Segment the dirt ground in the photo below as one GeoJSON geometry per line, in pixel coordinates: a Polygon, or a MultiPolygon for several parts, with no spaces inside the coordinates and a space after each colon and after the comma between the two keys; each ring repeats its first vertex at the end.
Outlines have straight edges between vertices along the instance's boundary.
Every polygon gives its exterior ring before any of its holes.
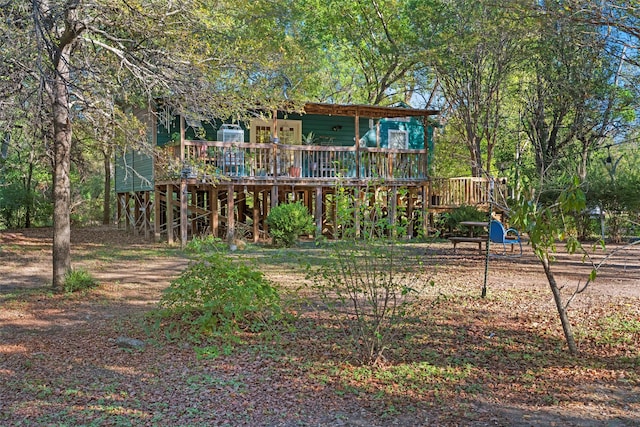
{"type": "MultiPolygon", "coordinates": [[[[282,374],[265,356],[241,355],[207,361],[197,360],[188,348],[147,346],[143,352],[124,351],[113,344],[117,337],[141,333],[132,321],[155,306],[164,288],[183,270],[188,261],[177,251],[108,226],[72,230],[73,267],[87,269],[102,285],[89,295],[71,297],[46,294],[51,278],[51,229],[0,231],[0,382],[24,392],[9,396],[0,389],[0,425],[191,425],[346,426],[421,425],[520,426],[554,425],[583,426],[640,426],[640,365],[622,373],[611,370],[609,377],[572,385],[569,397],[551,399],[546,405],[533,404],[522,398],[509,398],[508,392],[485,397],[483,392],[463,403],[443,402],[407,413],[396,413],[380,419],[379,412],[354,398],[338,394],[318,384],[306,384],[296,373],[282,374]],[[118,251],[118,263],[112,263],[114,251],[118,251]]],[[[603,307],[638,306],[640,294],[640,244],[611,256],[599,271],[597,281],[575,299],[571,307],[583,313],[596,312],[603,307]]],[[[522,258],[491,257],[486,276],[488,295],[514,291],[523,298],[514,302],[514,313],[536,303],[536,310],[555,312],[547,281],[528,245],[522,258]]],[[[456,254],[448,242],[412,244],[411,250],[437,265],[433,278],[436,283],[446,283],[449,294],[479,295],[485,279],[485,259],[475,246],[460,245],[456,254]]],[[[585,281],[591,269],[578,256],[559,255],[554,268],[565,295],[585,281]]],[[[265,273],[278,283],[297,282],[301,276],[276,268],[265,273]]],[[[622,246],[611,246],[592,255],[596,263],[622,246]]],[[[483,334],[491,336],[490,325],[483,325],[483,334]]],[[[640,362],[638,351],[628,356],[640,362]]]]}

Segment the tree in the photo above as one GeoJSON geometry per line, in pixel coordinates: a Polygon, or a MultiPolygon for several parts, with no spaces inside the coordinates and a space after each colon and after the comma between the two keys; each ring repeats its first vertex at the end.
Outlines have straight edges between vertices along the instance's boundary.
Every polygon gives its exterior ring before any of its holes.
{"type": "Polygon", "coordinates": [[[633,94],[623,80],[621,54],[623,47],[613,41],[607,32],[596,26],[576,22],[558,12],[557,6],[547,6],[543,4],[537,9],[534,30],[527,44],[528,57],[519,82],[522,109],[521,118],[523,129],[534,147],[536,164],[540,178],[544,177],[558,159],[575,152],[579,160],[576,165],[576,172],[582,181],[586,180],[590,153],[610,137],[620,133],[633,117],[633,94]]]}
{"type": "Polygon", "coordinates": [[[414,28],[424,42],[423,53],[437,72],[437,78],[447,103],[452,127],[458,134],[469,150],[472,176],[486,176],[491,170],[493,149],[498,142],[497,138],[502,119],[501,110],[509,77],[520,59],[523,17],[517,14],[511,9],[490,1],[473,1],[465,0],[443,1],[434,0],[429,2],[414,2],[414,28]]]}
{"type": "Polygon", "coordinates": [[[327,1],[305,0],[299,4],[300,15],[299,36],[306,48],[316,56],[312,59],[317,65],[315,72],[318,87],[313,95],[319,100],[328,100],[334,102],[363,103],[378,105],[402,101],[408,103],[412,102],[412,95],[419,90],[429,90],[432,83],[417,41],[417,35],[411,27],[410,18],[413,12],[407,0],[362,0],[351,2],[336,0],[327,1]]]}
{"type": "Polygon", "coordinates": [[[579,187],[579,181],[575,180],[573,186],[562,192],[555,203],[551,205],[543,205],[534,197],[524,198],[514,207],[511,218],[514,226],[527,233],[534,252],[541,263],[549,284],[559,316],[569,350],[572,355],[577,354],[577,347],[572,328],[567,312],[567,308],[552,268],[557,241],[567,239],[566,245],[568,253],[574,253],[578,251],[585,251],[575,237],[566,233],[567,227],[565,221],[568,215],[585,208],[585,195],[579,187]]]}
{"type": "MultiPolygon", "coordinates": [[[[242,35],[253,35],[257,16],[242,12],[266,11],[267,2],[186,1],[182,2],[160,1],[150,3],[140,0],[35,0],[31,2],[7,2],[0,7],[0,32],[5,46],[10,46],[1,66],[0,101],[19,105],[27,102],[39,108],[34,120],[45,123],[42,142],[48,147],[52,162],[54,216],[53,259],[53,288],[62,289],[65,275],[70,268],[70,252],[71,164],[74,142],[73,129],[76,123],[89,120],[89,116],[110,115],[115,102],[123,111],[125,105],[136,105],[149,108],[157,98],[167,98],[174,107],[183,111],[188,109],[220,117],[229,117],[256,106],[269,107],[275,90],[282,86],[271,77],[280,72],[273,53],[284,47],[282,25],[260,35],[265,42],[250,50],[250,42],[242,41],[242,35]]],[[[279,12],[273,16],[282,17],[283,8],[271,8],[279,12]]]]}
{"type": "Polygon", "coordinates": [[[4,134],[2,154],[0,158],[0,228],[28,228],[34,225],[47,225],[51,213],[46,202],[49,198],[50,186],[41,184],[43,180],[50,181],[49,162],[38,139],[37,129],[30,129],[18,123],[13,123],[13,128],[4,134]]]}

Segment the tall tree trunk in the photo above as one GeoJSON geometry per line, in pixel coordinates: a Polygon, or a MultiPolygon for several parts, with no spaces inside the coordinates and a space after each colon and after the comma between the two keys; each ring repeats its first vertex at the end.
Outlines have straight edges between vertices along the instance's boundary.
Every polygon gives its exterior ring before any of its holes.
{"type": "Polygon", "coordinates": [[[557,310],[560,318],[566,341],[571,355],[577,355],[578,352],[570,322],[563,303],[561,293],[554,276],[550,268],[550,263],[548,258],[546,255],[540,257],[548,282],[552,291],[557,310]]]}
{"type": "Polygon", "coordinates": [[[111,165],[111,154],[112,150],[108,148],[103,151],[104,157],[104,187],[103,210],[103,225],[108,225],[111,221],[111,165]]]}
{"type": "Polygon", "coordinates": [[[72,133],[70,118],[69,103],[70,98],[68,85],[70,80],[69,66],[70,54],[72,48],[71,44],[65,44],[60,50],[56,65],[55,76],[51,90],[54,131],[54,169],[53,186],[54,208],[53,259],[53,288],[58,291],[62,289],[65,276],[71,267],[70,240],[71,236],[70,211],[70,168],[72,133]]]}

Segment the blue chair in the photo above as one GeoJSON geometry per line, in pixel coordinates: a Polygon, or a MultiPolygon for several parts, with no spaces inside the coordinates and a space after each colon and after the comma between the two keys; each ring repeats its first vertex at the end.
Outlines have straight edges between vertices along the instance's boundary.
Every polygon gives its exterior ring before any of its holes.
{"type": "Polygon", "coordinates": [[[496,220],[491,220],[489,230],[489,238],[492,243],[498,243],[503,245],[503,255],[506,255],[506,249],[507,245],[511,245],[511,251],[513,252],[514,245],[519,244],[520,252],[519,256],[522,256],[522,245],[520,236],[517,230],[512,228],[506,229],[500,221],[496,220]]]}

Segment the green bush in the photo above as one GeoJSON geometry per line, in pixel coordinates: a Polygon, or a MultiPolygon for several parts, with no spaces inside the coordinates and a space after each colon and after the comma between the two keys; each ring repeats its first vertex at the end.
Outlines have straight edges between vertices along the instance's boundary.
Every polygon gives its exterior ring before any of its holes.
{"type": "Polygon", "coordinates": [[[189,253],[196,254],[201,254],[201,253],[225,251],[227,248],[227,246],[223,240],[219,238],[212,235],[208,235],[203,237],[195,237],[187,243],[185,250],[189,253]]]}
{"type": "Polygon", "coordinates": [[[235,261],[221,253],[215,253],[203,257],[189,266],[165,291],[160,302],[160,316],[165,322],[169,335],[173,332],[184,333],[197,341],[210,336],[215,336],[225,339],[233,339],[235,334],[242,330],[258,332],[278,321],[282,318],[279,294],[261,272],[239,262],[235,261]]]}
{"type": "Polygon", "coordinates": [[[459,233],[468,231],[465,226],[460,226],[459,222],[466,221],[488,221],[488,216],[487,212],[480,211],[475,206],[463,205],[454,209],[450,212],[445,213],[440,216],[437,223],[438,227],[445,230],[449,233],[459,233]]]}
{"type": "Polygon", "coordinates": [[[68,271],[65,277],[64,284],[64,291],[70,293],[88,289],[98,286],[98,282],[86,271],[82,269],[73,269],[68,271]]]}
{"type": "Polygon", "coordinates": [[[268,215],[267,222],[271,236],[272,236],[274,245],[291,246],[295,243],[300,235],[305,234],[311,234],[314,230],[314,223],[313,218],[308,212],[305,206],[298,202],[295,203],[281,204],[271,210],[268,215]]]}

